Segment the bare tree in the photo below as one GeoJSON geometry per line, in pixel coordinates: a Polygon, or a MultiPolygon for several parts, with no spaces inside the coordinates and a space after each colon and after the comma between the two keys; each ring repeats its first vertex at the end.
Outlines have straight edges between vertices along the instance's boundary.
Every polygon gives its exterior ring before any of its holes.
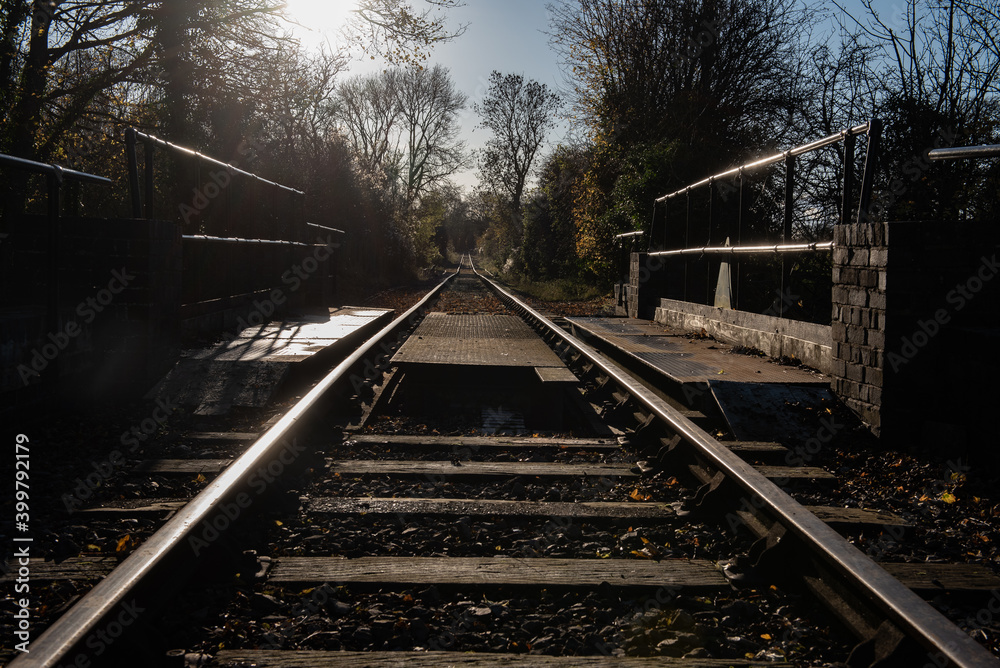
{"type": "Polygon", "coordinates": [[[381,56],[394,65],[420,65],[428,59],[430,50],[435,44],[457,38],[465,32],[467,25],[461,25],[452,31],[446,27],[444,15],[447,11],[464,5],[460,0],[423,0],[427,6],[420,10],[415,9],[412,3],[402,0],[360,0],[347,30],[348,35],[354,39],[370,57],[381,56]]]}
{"type": "Polygon", "coordinates": [[[399,93],[401,72],[397,69],[391,69],[376,75],[356,75],[347,79],[338,86],[336,101],[336,115],[344,128],[359,158],[369,169],[384,168],[398,159],[398,123],[400,114],[399,93]]]}
{"type": "Polygon", "coordinates": [[[862,0],[863,12],[854,15],[839,3],[841,27],[868,50],[865,97],[871,100],[872,114],[884,119],[886,128],[883,144],[885,182],[874,203],[883,216],[896,219],[931,216],[952,218],[971,215],[989,209],[992,198],[983,198],[976,192],[987,179],[996,179],[996,166],[974,161],[932,164],[925,157],[927,150],[940,145],[994,143],[1000,138],[996,129],[1000,123],[1000,12],[994,2],[960,0],[944,3],[921,0],[907,0],[901,7],[895,6],[892,15],[881,12],[871,0],[862,0]]]}
{"type": "Polygon", "coordinates": [[[407,208],[411,207],[420,196],[458,171],[466,164],[465,145],[459,138],[458,114],[465,106],[467,97],[456,88],[447,68],[436,65],[430,69],[409,68],[401,73],[398,95],[403,149],[403,175],[407,208]]]}
{"type": "Polygon", "coordinates": [[[473,106],[481,118],[481,126],[491,131],[494,136],[487,141],[480,157],[480,171],[485,182],[505,193],[509,199],[515,216],[520,215],[524,191],[538,152],[548,131],[554,127],[556,114],[561,99],[545,85],[525,78],[519,74],[502,74],[494,70],[490,76],[490,86],[482,103],[473,106]]]}

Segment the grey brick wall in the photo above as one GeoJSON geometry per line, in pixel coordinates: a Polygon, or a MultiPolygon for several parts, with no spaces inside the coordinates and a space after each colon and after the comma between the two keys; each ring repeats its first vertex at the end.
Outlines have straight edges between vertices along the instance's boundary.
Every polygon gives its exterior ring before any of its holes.
{"type": "Polygon", "coordinates": [[[881,431],[882,377],[885,361],[886,294],[888,263],[888,238],[886,225],[881,223],[836,225],[834,232],[832,305],[831,324],[832,339],[831,360],[831,384],[834,392],[877,433],[881,431]]]}
{"type": "Polygon", "coordinates": [[[1000,248],[1000,226],[992,222],[954,221],[919,221],[846,225],[835,228],[832,324],[832,388],[877,434],[891,441],[923,442],[940,447],[942,440],[957,449],[975,446],[976,438],[968,430],[968,415],[990,413],[1000,401],[995,379],[1000,370],[996,343],[1000,341],[1000,279],[995,259],[1000,248]]]}

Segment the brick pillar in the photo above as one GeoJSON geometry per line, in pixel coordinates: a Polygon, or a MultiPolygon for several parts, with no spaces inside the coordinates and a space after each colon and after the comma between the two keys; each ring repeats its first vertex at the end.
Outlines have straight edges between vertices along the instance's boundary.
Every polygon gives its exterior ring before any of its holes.
{"type": "Polygon", "coordinates": [[[836,226],[833,256],[832,387],[844,403],[857,413],[881,439],[892,445],[918,444],[954,448],[955,456],[975,450],[983,443],[969,417],[988,415],[999,404],[1000,345],[1000,226],[991,221],[921,221],[840,225],[836,226]]]}
{"type": "Polygon", "coordinates": [[[659,258],[650,258],[647,253],[631,253],[630,260],[629,283],[626,287],[626,293],[627,315],[632,318],[653,319],[656,308],[663,293],[664,262],[659,258]]]}
{"type": "Polygon", "coordinates": [[[856,223],[835,226],[833,257],[831,383],[833,390],[849,408],[859,415],[875,434],[879,434],[882,426],[881,413],[885,375],[888,246],[887,227],[881,223],[856,223]]]}

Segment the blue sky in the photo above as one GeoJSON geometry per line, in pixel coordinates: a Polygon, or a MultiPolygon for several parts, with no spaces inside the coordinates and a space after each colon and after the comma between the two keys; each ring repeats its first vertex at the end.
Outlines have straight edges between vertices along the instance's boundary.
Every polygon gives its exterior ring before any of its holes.
{"type": "MultiPolygon", "coordinates": [[[[493,68],[505,73],[519,73],[557,90],[563,83],[555,54],[549,49],[547,36],[542,33],[549,24],[544,2],[537,0],[467,0],[466,5],[449,12],[449,25],[468,24],[467,31],[459,38],[434,48],[429,62],[442,64],[449,69],[457,87],[468,96],[469,104],[461,118],[461,135],[470,149],[480,148],[487,137],[486,131],[474,129],[478,121],[471,104],[482,98],[488,87],[488,77],[493,68]]],[[[339,0],[289,0],[289,10],[302,17],[299,21],[314,30],[295,29],[306,44],[318,44],[323,38],[336,40],[339,25],[355,2],[339,0]]],[[[385,66],[383,62],[354,59],[350,64],[350,74],[378,71],[385,66]]],[[[471,169],[457,175],[454,180],[469,192],[477,182],[475,170],[471,169]]],[[[561,126],[548,137],[552,146],[558,143],[566,129],[561,126]]]]}
{"type": "MultiPolygon", "coordinates": [[[[432,53],[430,63],[439,63],[449,68],[458,88],[468,96],[469,104],[461,119],[462,137],[471,149],[480,148],[487,137],[486,130],[476,130],[477,119],[471,106],[486,93],[490,71],[495,69],[505,73],[518,73],[560,91],[565,85],[556,54],[550,49],[547,35],[549,15],[545,8],[547,0],[466,0],[465,6],[449,11],[449,25],[469,24],[465,34],[453,41],[437,46],[432,53]]],[[[290,12],[312,30],[297,29],[296,33],[308,44],[316,44],[323,39],[336,39],[340,25],[356,3],[352,0],[287,0],[290,12]]],[[[905,0],[877,0],[876,5],[890,24],[906,5],[905,0]]],[[[386,66],[381,61],[351,60],[350,74],[377,71],[386,66]]],[[[469,192],[477,181],[475,170],[471,169],[456,176],[454,180],[469,192]]],[[[549,137],[549,146],[555,146],[567,133],[567,125],[561,124],[549,137]]],[[[861,16],[863,12],[860,0],[844,0],[841,4],[861,16]]],[[[421,0],[413,0],[416,7],[424,4],[421,0]]]]}

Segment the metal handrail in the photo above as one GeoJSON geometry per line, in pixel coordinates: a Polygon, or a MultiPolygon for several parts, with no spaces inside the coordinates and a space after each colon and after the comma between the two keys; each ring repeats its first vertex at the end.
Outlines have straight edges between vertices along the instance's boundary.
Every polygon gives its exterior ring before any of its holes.
{"type": "Polygon", "coordinates": [[[649,257],[663,257],[683,255],[716,255],[794,253],[832,251],[834,243],[830,242],[819,242],[800,244],[787,244],[755,246],[733,246],[692,248],[653,252],[648,253],[649,257]]]}
{"type": "MultiPolygon", "coordinates": [[[[873,118],[867,122],[763,158],[743,164],[713,175],[655,199],[649,230],[649,254],[658,257],[713,254],[814,252],[827,249],[821,246],[798,249],[792,242],[794,216],[797,157],[840,142],[844,143],[843,155],[844,165],[841,198],[840,224],[849,224],[852,220],[867,221],[882,130],[882,121],[873,118]],[[705,248],[712,248],[712,236],[715,201],[715,183],[728,179],[739,178],[738,214],[736,218],[736,248],[741,248],[740,241],[744,209],[744,197],[745,175],[756,170],[783,162],[785,170],[781,244],[745,251],[723,250],[704,252],[705,248]],[[657,205],[682,195],[687,195],[687,219],[683,243],[687,247],[678,251],[656,250],[657,224],[657,205]],[[702,248],[691,248],[691,192],[708,185],[708,237],[702,248]],[[854,172],[856,137],[863,134],[868,135],[867,147],[858,197],[855,201],[855,176],[854,172]]],[[[782,260],[780,284],[782,292],[790,276],[790,267],[782,260]]],[[[665,213],[662,244],[659,248],[666,248],[668,220],[665,213]]],[[[685,299],[688,286],[688,267],[685,265],[683,282],[685,299]]]]}
{"type": "Polygon", "coordinates": [[[153,178],[152,147],[156,146],[184,154],[225,170],[230,174],[238,174],[266,186],[303,198],[306,193],[300,190],[271,181],[233,165],[208,156],[194,150],[172,143],[131,127],[126,130],[125,137],[129,170],[129,182],[133,215],[138,218],[142,216],[144,207],[146,217],[151,217],[153,178]],[[146,146],[145,159],[145,181],[146,201],[143,207],[139,186],[138,158],[136,152],[136,143],[141,140],[146,146]]]}
{"type": "MultiPolygon", "coordinates": [[[[69,180],[107,185],[114,184],[111,179],[51,164],[38,162],[5,154],[0,154],[0,164],[15,169],[41,174],[47,176],[48,210],[47,250],[46,256],[47,266],[46,329],[50,332],[56,332],[59,328],[59,274],[58,270],[59,252],[59,228],[61,187],[64,181],[69,180]]],[[[43,373],[43,383],[50,386],[57,385],[59,373],[59,362],[58,357],[48,365],[43,373]]]]}
{"type": "Polygon", "coordinates": [[[658,203],[679,195],[685,194],[696,188],[710,184],[717,180],[738,176],[743,173],[781,162],[790,157],[795,157],[844,140],[848,137],[870,133],[877,121],[874,119],[866,123],[856,126],[828,136],[752,162],[744,164],[708,177],[684,188],[660,197],[654,200],[658,203]]]}
{"type": "Polygon", "coordinates": [[[105,185],[114,184],[111,179],[63,167],[57,165],[38,162],[4,154],[0,154],[0,164],[31,172],[47,175],[56,179],[60,182],[64,180],[74,180],[98,183],[105,185]]]}
{"type": "Polygon", "coordinates": [[[314,244],[281,240],[259,239],[252,239],[233,237],[218,237],[206,235],[182,235],[182,240],[213,242],[220,242],[242,244],[248,244],[279,245],[299,247],[324,247],[324,244],[314,244]]]}
{"type": "Polygon", "coordinates": [[[322,225],[307,222],[306,225],[322,229],[341,234],[347,234],[344,230],[337,229],[322,225]]]}
{"type": "Polygon", "coordinates": [[[954,147],[935,149],[928,152],[927,157],[931,160],[972,159],[996,157],[1000,156],[1000,144],[994,144],[990,145],[984,145],[960,147],[954,147]]]}

